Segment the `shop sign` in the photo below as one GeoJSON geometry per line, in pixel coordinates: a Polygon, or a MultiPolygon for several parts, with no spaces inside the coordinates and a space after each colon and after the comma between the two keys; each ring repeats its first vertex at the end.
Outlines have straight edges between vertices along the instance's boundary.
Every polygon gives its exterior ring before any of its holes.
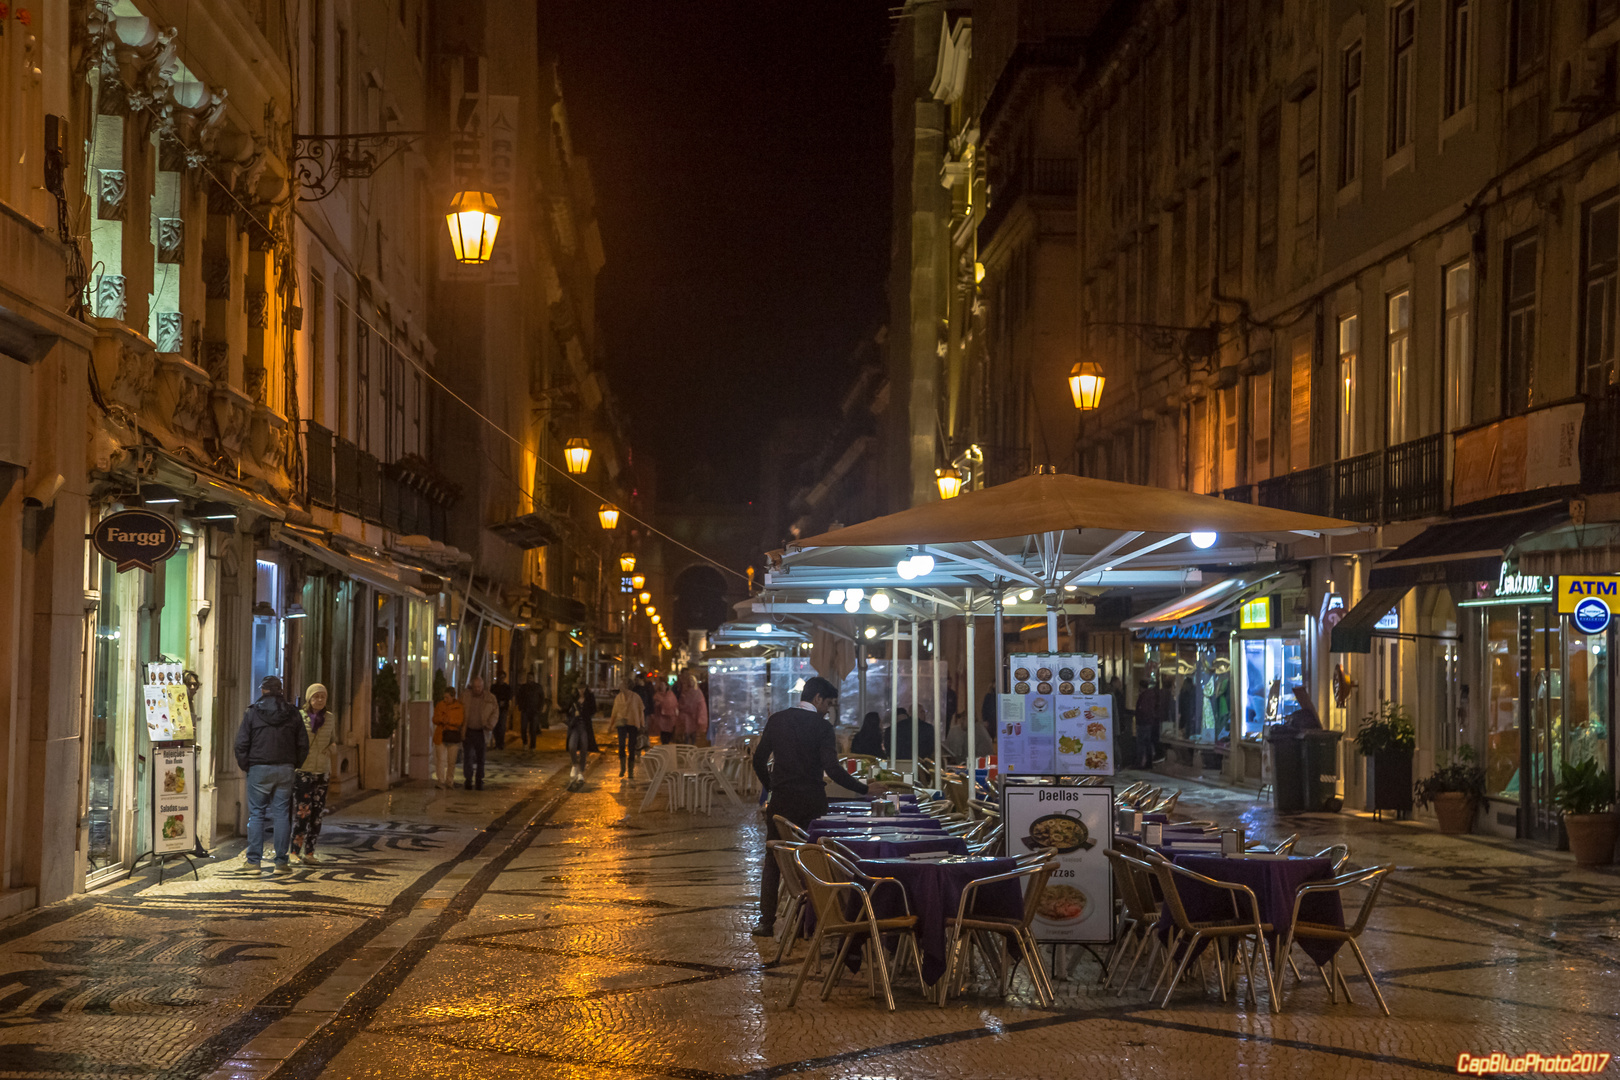
{"type": "Polygon", "coordinates": [[[1493,595],[1499,598],[1522,596],[1544,597],[1553,587],[1553,579],[1548,577],[1507,572],[1505,563],[1493,595]]]}
{"type": "Polygon", "coordinates": [[[1574,626],[1584,634],[1601,634],[1609,627],[1611,615],[1609,605],[1602,599],[1595,596],[1582,597],[1575,606],[1571,616],[1574,626]]]}
{"type": "Polygon", "coordinates": [[[105,517],[99,522],[91,535],[91,540],[98,553],[115,562],[118,572],[136,568],[151,572],[156,564],[169,558],[178,547],[180,536],[175,524],[168,518],[150,511],[133,509],[116,512],[105,517]]]}
{"type": "Polygon", "coordinates": [[[1207,621],[1194,624],[1147,627],[1136,631],[1135,638],[1140,641],[1189,640],[1209,641],[1217,637],[1213,621],[1207,621]]]}
{"type": "Polygon", "coordinates": [[[1598,575],[1558,575],[1556,589],[1557,608],[1560,614],[1573,614],[1584,597],[1595,597],[1603,599],[1608,606],[1620,601],[1620,576],[1598,575]]]}
{"type": "Polygon", "coordinates": [[[1393,608],[1379,619],[1374,625],[1374,630],[1385,631],[1399,631],[1399,610],[1398,606],[1393,608]]]}
{"type": "Polygon", "coordinates": [[[1273,608],[1271,596],[1264,596],[1243,603],[1240,614],[1240,630],[1269,629],[1273,626],[1273,608]]]}

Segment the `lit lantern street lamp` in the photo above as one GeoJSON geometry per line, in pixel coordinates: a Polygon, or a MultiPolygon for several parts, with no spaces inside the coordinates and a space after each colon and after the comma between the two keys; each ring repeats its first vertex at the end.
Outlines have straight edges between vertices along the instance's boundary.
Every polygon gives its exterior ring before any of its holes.
{"type": "Polygon", "coordinates": [[[634,589],[639,590],[643,588],[646,582],[646,577],[642,574],[635,574],[631,579],[631,584],[634,589]]]}
{"type": "Polygon", "coordinates": [[[564,453],[567,470],[570,474],[579,475],[587,471],[591,458],[592,452],[589,442],[583,438],[572,438],[566,443],[564,453]]]}
{"type": "Polygon", "coordinates": [[[456,194],[452,200],[447,220],[456,261],[463,264],[484,264],[490,260],[501,218],[497,201],[491,193],[477,191],[463,191],[456,194]]]}
{"type": "Polygon", "coordinates": [[[1105,379],[1100,366],[1091,362],[1075,363],[1072,368],[1068,380],[1075,409],[1082,411],[1092,411],[1099,407],[1105,379]]]}
{"type": "Polygon", "coordinates": [[[962,477],[958,469],[952,465],[941,469],[936,469],[936,481],[941,499],[946,500],[956,497],[960,493],[963,483],[962,477]]]}
{"type": "Polygon", "coordinates": [[[650,614],[651,621],[655,624],[661,623],[661,616],[654,614],[650,614]]]}
{"type": "Polygon", "coordinates": [[[656,606],[646,604],[645,609],[646,614],[650,616],[655,616],[657,612],[656,606]]]}
{"type": "Polygon", "coordinates": [[[619,564],[623,572],[628,574],[634,571],[636,566],[636,555],[632,552],[626,551],[619,556],[619,564]]]}
{"type": "Polygon", "coordinates": [[[600,507],[598,513],[600,523],[603,530],[610,531],[616,528],[620,514],[619,508],[609,503],[603,503],[600,507]]]}
{"type": "Polygon", "coordinates": [[[646,604],[650,602],[651,598],[650,592],[642,591],[639,595],[639,600],[642,604],[646,604]]]}

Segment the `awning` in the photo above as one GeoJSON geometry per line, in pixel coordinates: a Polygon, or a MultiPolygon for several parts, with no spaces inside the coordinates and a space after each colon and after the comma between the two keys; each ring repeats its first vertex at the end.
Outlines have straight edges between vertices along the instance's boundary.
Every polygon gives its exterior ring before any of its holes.
{"type": "Polygon", "coordinates": [[[556,622],[573,625],[583,624],[588,616],[588,610],[582,601],[555,593],[531,584],[531,600],[536,611],[544,618],[556,622]]]}
{"type": "Polygon", "coordinates": [[[560,538],[560,532],[552,515],[542,510],[508,520],[488,527],[489,531],[517,547],[524,549],[538,548],[556,543],[560,538]]]}
{"type": "Polygon", "coordinates": [[[411,574],[419,580],[420,575],[405,568],[381,561],[340,552],[315,537],[295,532],[283,525],[275,538],[289,548],[311,557],[349,576],[390,594],[426,599],[426,594],[413,583],[408,585],[401,574],[411,574]]]}
{"type": "Polygon", "coordinates": [[[1498,579],[1504,551],[1523,535],[1546,529],[1566,515],[1565,503],[1558,503],[1504,513],[1457,520],[1432,526],[1371,565],[1369,591],[1433,584],[1491,581],[1498,579]]]}
{"type": "Polygon", "coordinates": [[[1209,622],[1229,614],[1256,597],[1269,594],[1284,586],[1291,575],[1282,570],[1258,575],[1240,575],[1220,580],[1144,613],[1125,620],[1122,625],[1132,630],[1145,630],[1163,627],[1185,627],[1209,622]]]}
{"type": "Polygon", "coordinates": [[[492,597],[469,590],[463,593],[468,608],[486,621],[508,630],[513,629],[521,620],[492,597]]]}
{"type": "Polygon", "coordinates": [[[1410,586],[1400,585],[1384,588],[1373,588],[1366,592],[1353,608],[1346,612],[1332,628],[1330,642],[1330,651],[1336,653],[1369,653],[1375,625],[1404,597],[1410,586]]]}

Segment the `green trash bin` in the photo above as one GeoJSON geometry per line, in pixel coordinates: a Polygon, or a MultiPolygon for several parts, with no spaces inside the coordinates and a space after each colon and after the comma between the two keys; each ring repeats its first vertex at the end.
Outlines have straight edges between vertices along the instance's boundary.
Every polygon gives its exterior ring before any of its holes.
{"type": "Polygon", "coordinates": [[[1303,799],[1304,809],[1308,812],[1337,812],[1342,804],[1337,792],[1339,777],[1339,757],[1338,746],[1344,732],[1319,729],[1307,729],[1299,732],[1302,763],[1303,799]]]}
{"type": "Polygon", "coordinates": [[[1305,793],[1305,774],[1303,744],[1300,730],[1285,724],[1279,723],[1268,726],[1265,737],[1273,756],[1272,787],[1274,809],[1280,813],[1298,813],[1306,810],[1305,793]]]}

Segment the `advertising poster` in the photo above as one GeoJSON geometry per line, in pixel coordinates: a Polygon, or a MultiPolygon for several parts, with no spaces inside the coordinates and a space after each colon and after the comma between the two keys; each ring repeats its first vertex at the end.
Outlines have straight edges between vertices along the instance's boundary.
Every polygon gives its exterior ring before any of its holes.
{"type": "Polygon", "coordinates": [[[187,742],[195,739],[194,725],[186,687],[178,685],[148,684],[143,687],[146,724],[152,743],[187,742]]]}
{"type": "Polygon", "coordinates": [[[1012,695],[1002,695],[1003,709],[1000,737],[1005,740],[1010,730],[1005,707],[1012,698],[1022,702],[1022,728],[1012,744],[997,742],[1001,772],[1010,775],[1112,775],[1114,771],[1112,698],[1101,690],[1098,657],[1084,654],[1012,654],[1008,659],[1012,695]]]}
{"type": "Polygon", "coordinates": [[[1037,940],[1044,943],[1106,943],[1114,938],[1114,911],[1111,870],[1104,853],[1113,842],[1113,790],[1107,787],[1007,784],[1003,793],[1003,817],[1008,855],[1023,855],[1042,848],[1054,848],[1059,866],[1044,890],[1031,928],[1037,940]]]}
{"type": "Polygon", "coordinates": [[[1024,697],[1017,695],[999,694],[999,729],[996,742],[997,766],[1001,773],[1027,773],[1027,739],[1024,721],[1024,697]]]}
{"type": "Polygon", "coordinates": [[[155,766],[153,789],[154,804],[153,827],[153,852],[158,855],[191,851],[195,845],[195,819],[193,810],[195,782],[192,761],[192,746],[153,747],[155,766]]]}

